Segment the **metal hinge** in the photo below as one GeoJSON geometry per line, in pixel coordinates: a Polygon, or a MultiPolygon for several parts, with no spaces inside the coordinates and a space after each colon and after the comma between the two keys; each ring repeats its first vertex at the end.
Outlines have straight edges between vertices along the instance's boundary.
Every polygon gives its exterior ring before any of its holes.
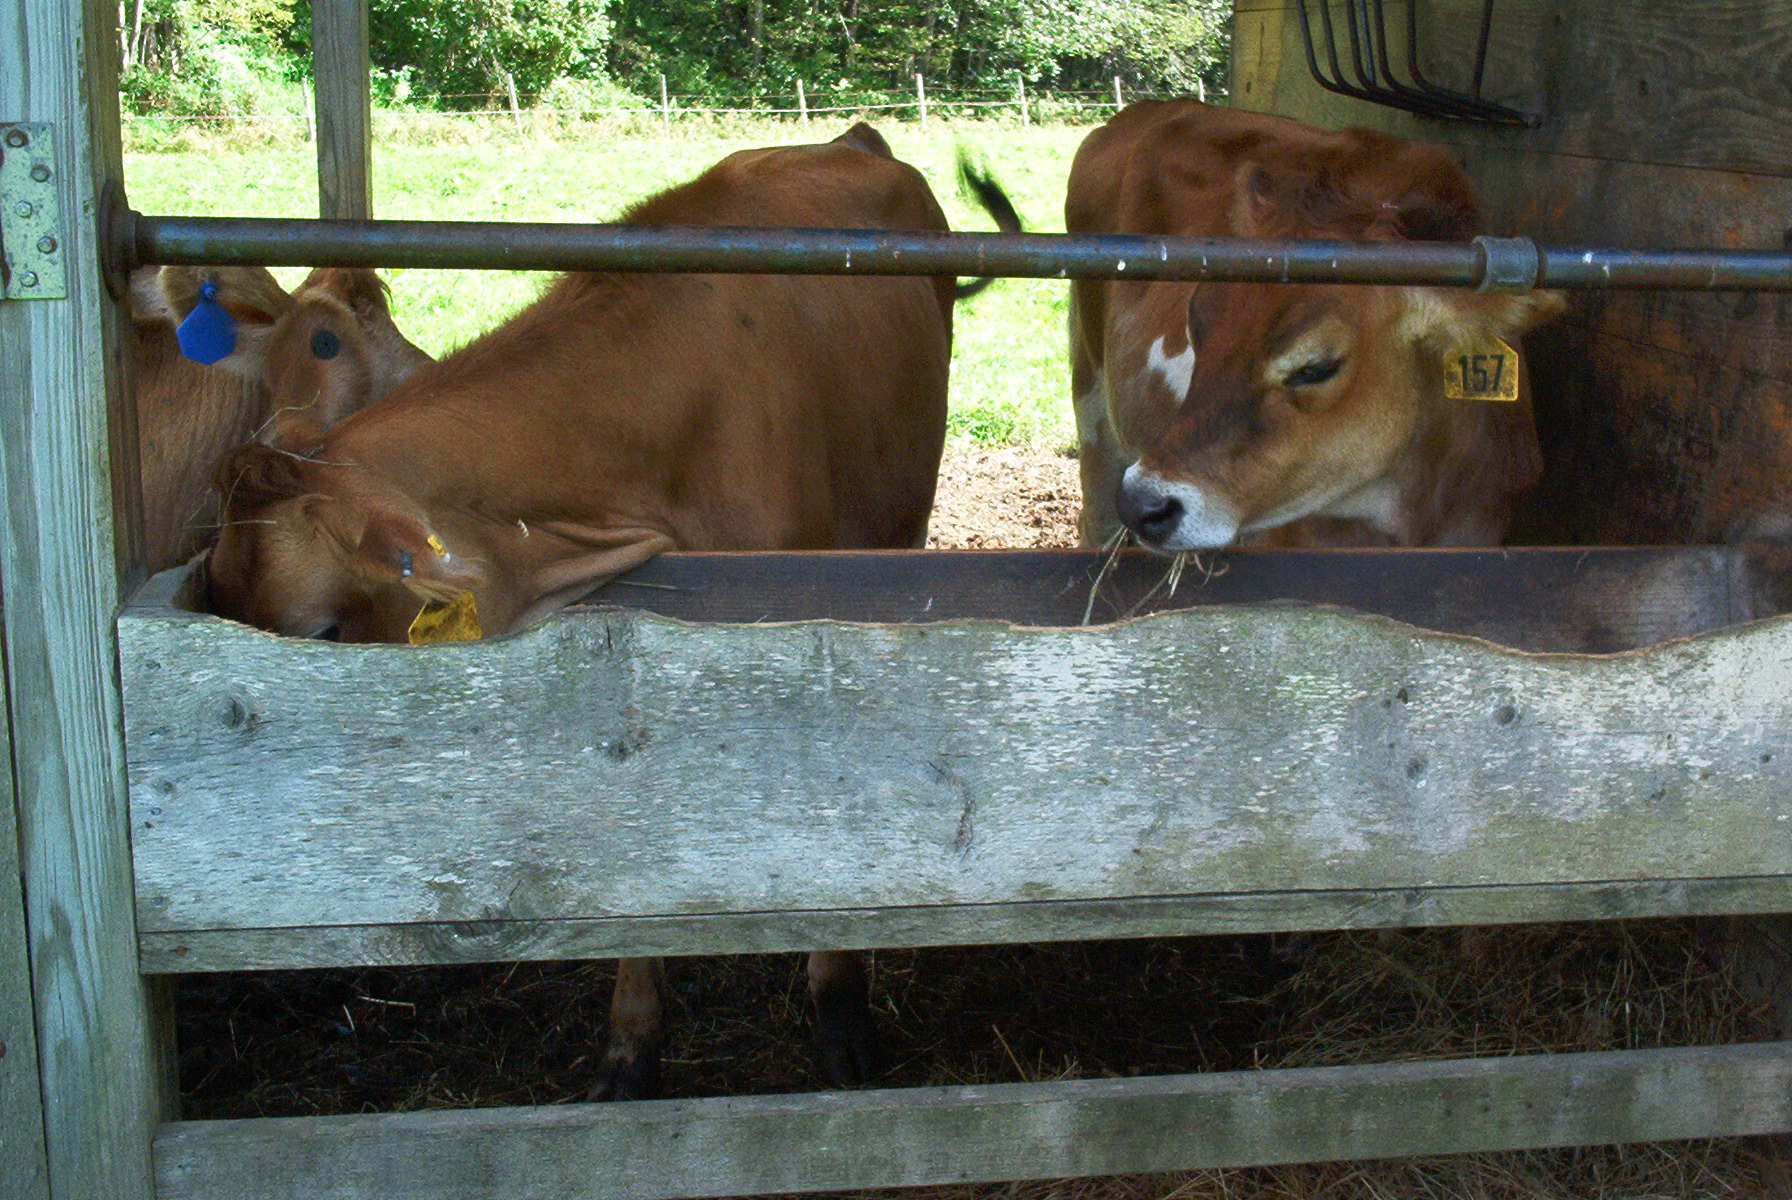
{"type": "Polygon", "coordinates": [[[52,127],[49,123],[0,123],[0,297],[7,299],[55,299],[67,296],[65,237],[59,193],[52,127]]]}

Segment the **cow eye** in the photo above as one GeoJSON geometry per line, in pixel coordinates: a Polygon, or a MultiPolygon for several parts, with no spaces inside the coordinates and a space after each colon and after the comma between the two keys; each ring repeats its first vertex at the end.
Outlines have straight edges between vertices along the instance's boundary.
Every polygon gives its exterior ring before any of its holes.
{"type": "Polygon", "coordinates": [[[333,358],[340,352],[341,346],[339,337],[332,330],[320,329],[313,333],[310,343],[310,350],[316,358],[325,360],[333,358]]]}
{"type": "Polygon", "coordinates": [[[1343,359],[1334,357],[1316,360],[1306,363],[1289,374],[1285,380],[1285,386],[1292,387],[1310,386],[1325,382],[1336,376],[1343,364],[1343,359]]]}

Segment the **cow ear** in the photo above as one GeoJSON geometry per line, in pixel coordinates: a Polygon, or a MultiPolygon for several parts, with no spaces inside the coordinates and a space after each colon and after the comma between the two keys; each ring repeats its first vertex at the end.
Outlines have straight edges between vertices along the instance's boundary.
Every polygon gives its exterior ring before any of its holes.
{"type": "Polygon", "coordinates": [[[366,514],[352,558],[357,571],[366,579],[383,584],[400,584],[423,600],[451,601],[475,585],[472,573],[421,520],[397,512],[377,510],[366,514]]]}
{"type": "Polygon", "coordinates": [[[1402,332],[1412,341],[1430,341],[1446,347],[1485,340],[1489,336],[1511,341],[1558,315],[1566,306],[1561,292],[1541,290],[1524,293],[1481,294],[1457,289],[1409,288],[1401,293],[1406,306],[1401,322],[1402,332]]]}
{"type": "Polygon", "coordinates": [[[1230,216],[1233,235],[1241,237],[1257,237],[1264,230],[1275,204],[1275,183],[1268,171],[1258,163],[1246,161],[1234,171],[1234,188],[1230,216]]]}
{"type": "Polygon", "coordinates": [[[302,457],[315,457],[321,449],[326,435],[326,425],[301,411],[284,410],[274,414],[260,440],[267,446],[302,457]]]}
{"type": "Polygon", "coordinates": [[[1404,198],[1394,206],[1394,233],[1399,240],[1441,242],[1469,241],[1480,232],[1482,221],[1479,208],[1471,195],[1444,195],[1414,192],[1404,198]]]}
{"type": "Polygon", "coordinates": [[[216,302],[234,322],[235,344],[231,353],[212,364],[255,383],[262,380],[273,326],[292,309],[292,299],[264,267],[163,267],[158,280],[169,318],[178,326],[200,303],[201,287],[208,282],[217,285],[216,302]]]}
{"type": "Polygon", "coordinates": [[[1201,294],[1198,291],[1191,293],[1186,309],[1185,329],[1187,346],[1192,349],[1198,349],[1207,332],[1206,321],[1196,307],[1201,294]]]}
{"type": "Polygon", "coordinates": [[[307,491],[306,462],[294,456],[258,443],[249,443],[236,447],[225,454],[214,471],[213,482],[221,495],[227,512],[259,509],[280,501],[304,495],[307,491]]]}
{"type": "Polygon", "coordinates": [[[181,318],[172,311],[161,282],[161,275],[166,268],[149,266],[138,268],[131,273],[129,283],[129,298],[133,319],[138,321],[165,320],[171,325],[177,325],[181,318]]]}
{"type": "Polygon", "coordinates": [[[296,303],[308,292],[318,292],[335,298],[356,312],[365,315],[371,313],[389,314],[388,287],[375,272],[367,268],[315,268],[294,291],[293,298],[296,303]]]}

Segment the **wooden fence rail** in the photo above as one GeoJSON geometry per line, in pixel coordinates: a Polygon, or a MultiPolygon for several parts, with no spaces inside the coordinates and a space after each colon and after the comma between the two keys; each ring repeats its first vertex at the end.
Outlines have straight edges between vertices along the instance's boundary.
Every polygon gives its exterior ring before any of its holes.
{"type": "Polygon", "coordinates": [[[500,1179],[506,1196],[582,1200],[646,1200],[1067,1177],[1253,1164],[1757,1134],[1792,1128],[1792,1042],[1725,1047],[1613,1052],[1103,1080],[389,1115],[182,1123],[164,1127],[155,1146],[159,1200],[485,1200],[500,1179]]]}
{"type": "MultiPolygon", "coordinates": [[[[967,608],[1080,609],[1093,554],[675,556],[599,595],[705,608],[707,624],[588,604],[503,640],[426,649],[293,642],[169,606],[170,576],[120,618],[140,945],[152,970],[307,966],[345,953],[358,963],[1036,940],[1215,929],[1264,930],[1488,918],[1536,907],[1576,917],[1772,910],[1792,898],[1792,620],[1775,618],[1684,638],[1688,613],[1721,625],[1742,617],[1736,599],[1697,603],[1699,588],[1732,579],[1741,551],[1616,551],[1630,566],[1624,608],[1672,613],[1674,641],[1628,653],[1539,655],[1327,607],[1206,605],[1091,629],[957,619],[967,608]],[[887,581],[876,625],[788,619],[827,594],[826,576],[887,581]],[[900,586],[903,558],[933,570],[900,586]],[[730,585],[728,569],[759,574],[759,587],[730,585]],[[1681,603],[1649,595],[1651,577],[1681,603]]],[[[1497,563],[1510,596],[1552,579],[1559,619],[1613,587],[1597,553],[1548,552],[1408,555],[1409,576],[1434,567],[1433,616],[1503,618],[1460,581],[1497,563]]],[[[1233,555],[1214,584],[1362,573],[1376,558],[1349,553],[1233,555]]]]}

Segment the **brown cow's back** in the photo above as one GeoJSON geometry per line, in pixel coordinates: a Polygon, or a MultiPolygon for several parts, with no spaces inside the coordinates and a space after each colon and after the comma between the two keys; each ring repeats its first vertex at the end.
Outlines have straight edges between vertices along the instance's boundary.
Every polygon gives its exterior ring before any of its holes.
{"type": "Polygon", "coordinates": [[[1442,149],[1364,129],[1326,130],[1286,118],[1181,100],[1135,102],[1090,134],[1080,146],[1071,168],[1077,181],[1067,197],[1067,229],[1188,236],[1324,237],[1357,240],[1453,240],[1482,233],[1483,221],[1475,189],[1442,149]],[[1281,189],[1311,189],[1311,203],[1280,206],[1264,212],[1269,219],[1245,232],[1238,202],[1237,173],[1245,163],[1260,169],[1281,189]],[[1409,219],[1421,212],[1427,223],[1415,226],[1409,219]]]}
{"type": "MultiPolygon", "coordinates": [[[[588,546],[613,546],[632,529],[692,550],[902,547],[922,544],[943,442],[954,280],[924,278],[616,273],[566,276],[513,320],[421,373],[337,429],[320,458],[365,463],[452,528],[479,524],[460,515],[462,497],[478,496],[481,511],[588,546]]],[[[639,223],[946,229],[945,219],[920,173],[890,158],[838,143],[738,152],[690,183],[638,205],[624,219],[639,223]]],[[[514,573],[554,573],[552,596],[526,595],[509,618],[532,619],[615,569],[594,559],[589,570],[529,558],[536,548],[516,545],[511,588],[532,592],[514,573]]],[[[510,624],[502,601],[489,607],[494,628],[510,624]]]]}

